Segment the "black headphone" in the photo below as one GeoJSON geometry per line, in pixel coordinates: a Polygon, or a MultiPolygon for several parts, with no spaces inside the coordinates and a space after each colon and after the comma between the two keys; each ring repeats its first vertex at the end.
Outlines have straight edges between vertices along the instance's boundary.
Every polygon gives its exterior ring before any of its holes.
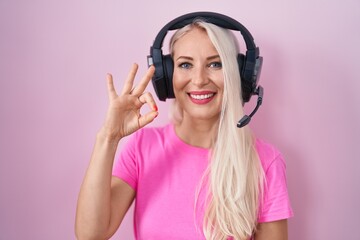
{"type": "MultiPolygon", "coordinates": [[[[154,88],[159,100],[164,101],[168,98],[175,98],[172,79],[173,73],[173,61],[170,55],[162,55],[162,45],[165,37],[168,31],[179,29],[191,23],[197,19],[201,19],[205,21],[230,30],[240,31],[244,39],[247,49],[246,54],[239,53],[237,58],[240,72],[242,91],[242,99],[244,103],[249,101],[252,95],[258,95],[258,105],[260,105],[262,101],[262,95],[263,91],[262,87],[258,85],[262,64],[262,57],[258,54],[260,53],[259,49],[255,44],[251,33],[239,22],[225,15],[212,12],[193,12],[176,18],[165,25],[157,35],[150,49],[150,54],[148,57],[148,65],[155,65],[155,72],[152,81],[154,88]]],[[[258,106],[257,106],[249,118],[256,112],[258,106]]],[[[244,126],[251,120],[248,119],[244,126]]]]}

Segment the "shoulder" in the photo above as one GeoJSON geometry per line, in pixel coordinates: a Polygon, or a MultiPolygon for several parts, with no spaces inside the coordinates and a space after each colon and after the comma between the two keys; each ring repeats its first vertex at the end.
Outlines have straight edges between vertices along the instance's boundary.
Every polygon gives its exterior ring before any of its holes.
{"type": "Polygon", "coordinates": [[[134,166],[139,164],[143,159],[147,159],[151,156],[153,156],[154,152],[160,152],[163,148],[166,137],[166,130],[170,126],[166,125],[161,127],[148,127],[142,128],[127,137],[121,146],[121,150],[119,155],[121,161],[128,165],[131,161],[134,166]]]}
{"type": "Polygon", "coordinates": [[[128,140],[130,143],[138,145],[139,147],[145,145],[152,145],[156,143],[156,144],[163,143],[165,142],[167,137],[169,134],[171,126],[172,125],[168,124],[167,125],[155,127],[145,127],[140,129],[130,136],[128,140]]]}
{"type": "Polygon", "coordinates": [[[166,125],[154,127],[145,127],[138,130],[134,135],[137,137],[143,137],[152,136],[165,135],[168,130],[168,129],[170,126],[170,124],[166,124],[166,125]]]}
{"type": "Polygon", "coordinates": [[[271,222],[289,218],[289,217],[293,216],[293,212],[291,206],[289,198],[287,186],[286,171],[286,164],[282,154],[276,147],[262,140],[256,140],[256,146],[260,160],[264,170],[265,176],[264,194],[264,198],[260,208],[260,213],[258,221],[261,223],[266,222],[271,222]]]}
{"type": "Polygon", "coordinates": [[[255,145],[258,155],[263,167],[265,172],[266,172],[269,167],[275,162],[282,163],[280,164],[285,164],[285,162],[282,154],[278,149],[278,148],[262,139],[256,139],[255,145]]]}

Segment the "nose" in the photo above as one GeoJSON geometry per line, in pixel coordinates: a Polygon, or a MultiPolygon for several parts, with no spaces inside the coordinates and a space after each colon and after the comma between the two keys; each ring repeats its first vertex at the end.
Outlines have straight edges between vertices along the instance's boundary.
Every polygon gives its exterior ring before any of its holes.
{"type": "Polygon", "coordinates": [[[191,80],[194,85],[200,87],[204,86],[209,83],[209,77],[205,68],[203,67],[198,67],[193,69],[192,79],[191,80]]]}

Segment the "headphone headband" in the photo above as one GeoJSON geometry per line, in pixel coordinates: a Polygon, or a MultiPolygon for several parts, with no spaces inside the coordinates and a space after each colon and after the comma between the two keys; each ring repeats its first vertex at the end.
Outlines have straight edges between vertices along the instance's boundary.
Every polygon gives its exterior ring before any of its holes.
{"type": "Polygon", "coordinates": [[[199,18],[200,19],[204,19],[206,22],[211,23],[224,28],[237,31],[240,31],[244,39],[247,50],[251,50],[256,48],[253,37],[249,31],[240,23],[234,19],[225,15],[217,13],[211,12],[195,12],[187,14],[178,17],[166,24],[160,31],[157,35],[153,43],[153,47],[158,49],[162,48],[163,41],[168,31],[173,30],[179,29],[187,25],[192,23],[195,19],[199,18]]]}

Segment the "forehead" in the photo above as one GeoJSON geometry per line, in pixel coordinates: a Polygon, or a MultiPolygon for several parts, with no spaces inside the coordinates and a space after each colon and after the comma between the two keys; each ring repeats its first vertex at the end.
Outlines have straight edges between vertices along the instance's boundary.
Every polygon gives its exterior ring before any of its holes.
{"type": "Polygon", "coordinates": [[[217,54],[217,52],[207,33],[204,29],[197,27],[195,27],[186,33],[175,42],[173,48],[174,52],[172,53],[175,55],[180,55],[184,54],[189,55],[194,55],[198,53],[208,55],[212,55],[217,54]]]}

